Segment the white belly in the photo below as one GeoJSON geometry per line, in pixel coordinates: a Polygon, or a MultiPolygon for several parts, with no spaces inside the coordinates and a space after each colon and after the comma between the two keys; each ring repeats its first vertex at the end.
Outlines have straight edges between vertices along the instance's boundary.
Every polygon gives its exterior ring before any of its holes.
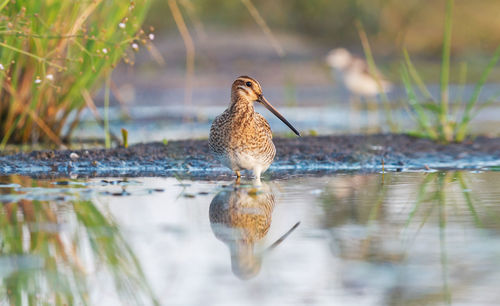
{"type": "Polygon", "coordinates": [[[244,170],[250,170],[254,171],[258,169],[262,172],[268,169],[273,159],[268,157],[255,154],[250,153],[252,152],[240,152],[237,151],[219,156],[219,160],[226,166],[231,169],[235,171],[244,170]]]}

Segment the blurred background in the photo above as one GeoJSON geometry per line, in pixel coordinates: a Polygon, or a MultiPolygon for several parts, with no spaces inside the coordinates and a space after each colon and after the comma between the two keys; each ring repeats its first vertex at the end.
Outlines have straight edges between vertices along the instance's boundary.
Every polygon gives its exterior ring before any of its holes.
{"type": "MultiPolygon", "coordinates": [[[[283,57],[274,50],[273,45],[242,1],[217,0],[213,1],[199,0],[179,1],[181,10],[184,14],[196,48],[196,80],[202,84],[230,87],[220,82],[223,74],[229,69],[229,83],[235,75],[247,73],[266,78],[264,84],[278,82],[283,85],[287,79],[292,79],[299,84],[316,85],[330,84],[331,80],[324,59],[328,51],[337,47],[347,48],[359,56],[363,56],[359,35],[355,25],[358,20],[363,23],[376,58],[395,81],[399,78],[397,69],[403,46],[416,58],[430,64],[439,62],[441,57],[445,7],[445,1],[405,1],[387,0],[383,1],[313,0],[309,1],[291,0],[266,1],[254,0],[253,4],[267,24],[284,51],[283,57]],[[297,68],[309,69],[304,71],[297,68]]],[[[456,62],[468,60],[485,63],[498,45],[500,34],[497,30],[500,25],[497,17],[500,13],[500,5],[494,0],[482,0],[475,2],[459,0],[455,2],[452,53],[456,62]]],[[[166,69],[159,69],[165,76],[183,72],[185,64],[185,48],[166,1],[155,1],[144,24],[153,25],[157,30],[156,44],[166,60],[166,69]]],[[[438,71],[426,73],[434,81],[438,80],[438,71]]],[[[177,78],[171,77],[175,80],[166,79],[167,85],[174,85],[177,78]]],[[[140,65],[139,71],[151,69],[149,65],[140,65]]],[[[471,73],[476,72],[471,64],[471,73]]]]}
{"type": "MultiPolygon", "coordinates": [[[[192,122],[208,122],[228,104],[230,84],[238,75],[250,75],[259,80],[270,101],[278,107],[303,130],[320,133],[378,132],[389,130],[383,118],[385,112],[376,113],[381,103],[374,103],[369,115],[361,108],[353,114],[352,93],[342,91],[341,81],[332,71],[325,60],[329,51],[335,48],[346,48],[356,56],[365,58],[356,23],[361,23],[365,29],[377,66],[387,80],[395,84],[390,100],[394,101],[406,98],[401,82],[400,66],[403,61],[402,49],[407,48],[421,76],[431,88],[439,83],[445,10],[445,1],[356,1],[338,0],[334,1],[316,0],[306,1],[292,0],[264,1],[256,0],[247,5],[245,1],[207,0],[184,0],[177,3],[193,44],[194,67],[191,80],[186,80],[186,46],[167,1],[154,1],[143,26],[155,28],[155,39],[153,43],[159,54],[152,54],[144,49],[139,52],[134,67],[120,65],[113,75],[128,106],[151,106],[154,116],[173,119],[188,118],[192,123],[171,134],[166,127],[161,134],[169,138],[206,137],[207,124],[197,125],[192,122]]],[[[496,30],[499,25],[500,4],[492,0],[471,1],[460,0],[455,2],[453,17],[453,33],[451,49],[450,82],[457,84],[461,82],[463,63],[467,62],[467,83],[473,84],[477,81],[498,45],[500,33],[496,30]]],[[[494,118],[482,114],[483,128],[471,128],[474,133],[498,133],[494,118]]],[[[275,132],[287,134],[286,127],[266,114],[275,132]]],[[[500,78],[500,70],[494,68],[488,82],[497,82],[500,78]]],[[[485,87],[486,97],[494,95],[496,86],[485,87]]],[[[402,106],[394,108],[401,111],[402,121],[407,122],[402,106]]],[[[135,113],[136,120],[150,115],[135,113]]],[[[156,141],[160,135],[148,134],[156,141]]],[[[452,94],[460,89],[451,87],[452,94]]]]}
{"type": "MultiPolygon", "coordinates": [[[[0,50],[0,77],[19,79],[0,93],[0,106],[16,100],[12,92],[34,111],[39,112],[38,119],[31,114],[0,108],[0,117],[8,119],[0,129],[1,149],[6,142],[34,144],[43,141],[59,143],[70,138],[74,143],[103,142],[103,130],[109,130],[113,137],[106,136],[106,146],[114,139],[117,144],[121,128],[128,131],[129,143],[187,138],[207,138],[210,123],[229,103],[231,82],[240,75],[249,75],[259,80],[269,101],[305,134],[404,132],[416,131],[415,135],[444,141],[463,140],[466,135],[485,134],[495,136],[500,134],[498,122],[500,69],[496,65],[499,56],[500,32],[500,5],[494,0],[465,1],[367,0],[278,0],[274,1],[252,0],[142,0],[119,3],[99,1],[94,4],[60,5],[23,0],[4,4],[0,24],[7,30],[0,33],[5,51],[0,50]],[[327,60],[327,54],[340,48],[352,54],[348,67],[340,69],[327,60]],[[51,136],[37,123],[41,117],[56,136],[51,136]],[[62,66],[57,74],[47,73],[49,66],[58,63],[62,66]],[[71,15],[78,27],[55,16],[71,15]],[[69,40],[62,33],[77,33],[78,40],[69,40]],[[21,49],[34,56],[19,53],[13,59],[10,52],[21,49]],[[96,12],[86,16],[87,8],[96,12]],[[386,85],[381,92],[378,81],[386,85]],[[78,24],[80,16],[88,21],[78,24]],[[53,57],[53,50],[62,51],[53,57]],[[24,123],[26,115],[32,122],[24,123]],[[69,52],[64,53],[66,41],[69,52]],[[29,74],[22,67],[30,67],[29,74]],[[450,31],[445,35],[445,24],[450,31]]],[[[258,106],[277,135],[290,135],[286,127],[258,106]]]]}

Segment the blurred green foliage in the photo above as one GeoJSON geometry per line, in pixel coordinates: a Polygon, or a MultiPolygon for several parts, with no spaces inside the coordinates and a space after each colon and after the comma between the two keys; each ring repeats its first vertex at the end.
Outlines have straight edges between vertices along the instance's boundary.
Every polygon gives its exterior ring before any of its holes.
{"type": "MultiPolygon", "coordinates": [[[[441,52],[443,17],[445,9],[445,1],[417,0],[282,0],[267,1],[262,0],[252,0],[255,5],[272,30],[289,34],[300,34],[316,42],[324,43],[331,47],[338,46],[353,46],[360,47],[359,38],[354,22],[359,19],[364,25],[376,52],[386,54],[399,53],[403,45],[413,53],[419,53],[436,56],[441,52]]],[[[500,38],[500,34],[497,30],[500,26],[500,5],[497,0],[458,0],[455,5],[454,16],[456,23],[452,53],[461,52],[482,52],[494,50],[500,38]]],[[[199,18],[205,27],[217,27],[223,30],[231,30],[252,29],[256,31],[255,22],[240,1],[228,0],[180,0],[181,8],[191,17],[199,18]]],[[[159,29],[176,31],[175,24],[165,16],[165,1],[156,1],[147,21],[153,23],[159,29]]]]}

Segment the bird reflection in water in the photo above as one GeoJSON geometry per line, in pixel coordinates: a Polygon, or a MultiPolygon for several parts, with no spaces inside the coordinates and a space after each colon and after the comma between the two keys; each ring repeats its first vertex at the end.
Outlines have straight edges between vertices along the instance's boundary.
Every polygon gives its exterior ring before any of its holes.
{"type": "Polygon", "coordinates": [[[264,251],[260,252],[255,250],[255,244],[265,237],[271,225],[272,214],[275,203],[275,196],[269,185],[263,182],[259,188],[236,185],[227,188],[217,194],[213,199],[210,205],[209,212],[209,216],[212,230],[215,236],[229,247],[232,270],[235,275],[241,279],[249,279],[255,277],[259,272],[261,268],[262,256],[268,251],[274,248],[286,238],[300,223],[295,224],[289,231],[264,251]]]}

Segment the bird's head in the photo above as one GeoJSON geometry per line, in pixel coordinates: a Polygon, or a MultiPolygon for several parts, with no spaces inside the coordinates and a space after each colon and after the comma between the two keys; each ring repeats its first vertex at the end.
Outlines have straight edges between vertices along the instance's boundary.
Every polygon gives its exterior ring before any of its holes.
{"type": "Polygon", "coordinates": [[[232,104],[246,102],[257,102],[261,104],[269,110],[292,130],[296,135],[300,136],[300,134],[266,99],[263,94],[262,89],[258,81],[250,77],[246,76],[240,76],[233,82],[231,92],[231,98],[232,104]]]}
{"type": "Polygon", "coordinates": [[[350,52],[347,50],[343,48],[337,48],[329,52],[326,58],[327,64],[331,67],[342,71],[349,67],[351,63],[353,58],[350,52]]]}
{"type": "Polygon", "coordinates": [[[246,76],[240,76],[233,82],[232,86],[231,95],[233,101],[237,100],[234,98],[244,98],[249,101],[257,102],[261,99],[262,95],[262,89],[258,81],[250,77],[246,76]]]}

